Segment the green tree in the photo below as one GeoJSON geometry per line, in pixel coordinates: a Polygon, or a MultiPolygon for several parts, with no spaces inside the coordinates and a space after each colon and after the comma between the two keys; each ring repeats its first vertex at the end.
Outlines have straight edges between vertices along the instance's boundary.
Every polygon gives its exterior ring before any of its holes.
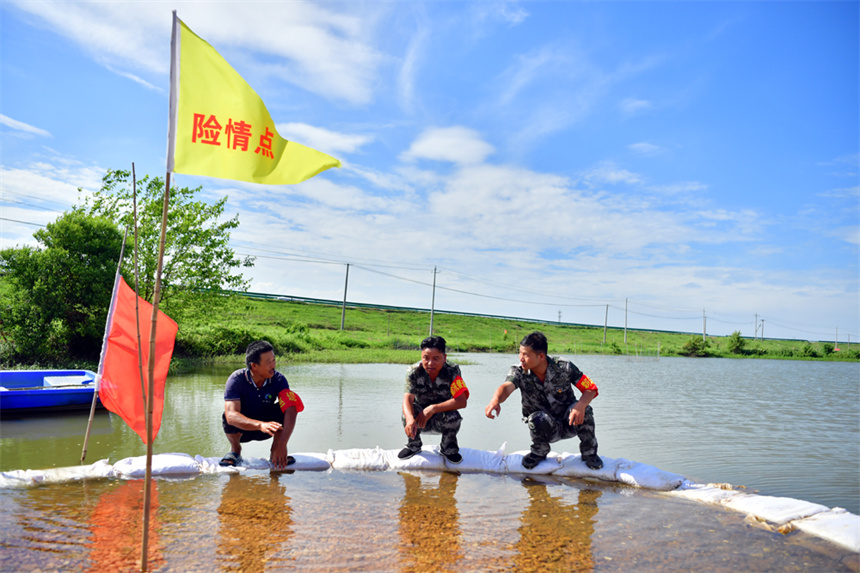
{"type": "Polygon", "coordinates": [[[728,340],[728,349],[730,353],[735,354],[746,354],[745,348],[746,340],[742,338],[740,331],[734,331],[730,336],[728,340]]]}
{"type": "MultiPolygon", "coordinates": [[[[193,189],[171,186],[162,275],[161,296],[165,311],[172,312],[174,320],[184,310],[190,313],[192,307],[205,307],[215,303],[222,289],[246,290],[249,283],[237,272],[240,268],[253,266],[253,257],[238,258],[229,246],[230,234],[239,224],[238,215],[223,221],[226,196],[212,204],[197,199],[203,187],[193,189]]],[[[137,182],[139,294],[151,303],[154,295],[156,269],[159,246],[163,206],[164,179],[146,176],[137,182]]],[[[133,217],[133,192],[130,172],[109,170],[103,178],[101,189],[85,200],[83,208],[88,213],[107,217],[124,225],[130,225],[133,217]]],[[[133,253],[128,248],[124,263],[125,269],[132,269],[133,253]]]]}
{"type": "Polygon", "coordinates": [[[99,356],[111,293],[122,242],[122,235],[114,223],[105,218],[94,217],[72,210],[33,234],[41,246],[4,249],[0,253],[0,272],[8,286],[8,297],[0,307],[0,317],[8,342],[6,359],[33,362],[59,362],[72,358],[93,359],[99,356]]]}

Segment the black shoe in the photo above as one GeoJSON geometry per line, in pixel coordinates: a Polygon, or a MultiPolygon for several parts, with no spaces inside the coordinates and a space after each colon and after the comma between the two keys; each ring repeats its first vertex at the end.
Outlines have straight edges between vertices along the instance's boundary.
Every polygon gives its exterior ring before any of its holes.
{"type": "Polygon", "coordinates": [[[603,463],[601,458],[595,454],[590,455],[583,455],[582,458],[583,461],[589,469],[596,470],[603,468],[603,463]]]}
{"type": "Polygon", "coordinates": [[[455,464],[459,464],[462,462],[463,458],[461,454],[457,452],[449,454],[442,454],[450,463],[455,464]]]}
{"type": "Polygon", "coordinates": [[[522,460],[522,464],[525,469],[531,469],[537,466],[542,460],[546,459],[546,456],[541,456],[530,452],[524,456],[522,460]]]}
{"type": "Polygon", "coordinates": [[[404,447],[398,454],[398,458],[403,460],[408,459],[412,457],[421,451],[420,449],[412,449],[408,447],[404,447]]]}

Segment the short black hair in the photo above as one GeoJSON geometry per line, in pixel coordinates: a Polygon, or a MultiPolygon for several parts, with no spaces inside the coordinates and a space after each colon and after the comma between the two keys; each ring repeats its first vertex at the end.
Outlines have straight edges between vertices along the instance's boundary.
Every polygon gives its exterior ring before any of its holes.
{"type": "Polygon", "coordinates": [[[524,337],[520,343],[520,346],[531,348],[533,352],[547,354],[548,350],[548,344],[546,336],[541,331],[535,331],[524,337]]]}
{"type": "Polygon", "coordinates": [[[264,340],[258,340],[249,344],[246,350],[246,366],[250,369],[252,363],[260,365],[260,356],[265,353],[270,351],[274,351],[274,348],[272,344],[264,340]]]}
{"type": "Polygon", "coordinates": [[[440,351],[441,353],[446,354],[446,343],[445,339],[440,336],[430,336],[421,341],[420,350],[429,349],[435,349],[440,351]]]}

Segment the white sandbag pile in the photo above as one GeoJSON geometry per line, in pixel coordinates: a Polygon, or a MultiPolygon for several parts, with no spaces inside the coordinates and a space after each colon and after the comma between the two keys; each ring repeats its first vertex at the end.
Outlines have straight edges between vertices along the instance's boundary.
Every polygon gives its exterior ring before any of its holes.
{"type": "Polygon", "coordinates": [[[750,523],[758,523],[765,528],[785,533],[798,529],[815,536],[821,537],[848,549],[860,552],[860,516],[848,512],[841,508],[829,508],[825,506],[791,498],[765,496],[740,492],[725,484],[694,484],[686,481],[679,488],[666,494],[711,504],[719,505],[747,514],[750,523]]]}

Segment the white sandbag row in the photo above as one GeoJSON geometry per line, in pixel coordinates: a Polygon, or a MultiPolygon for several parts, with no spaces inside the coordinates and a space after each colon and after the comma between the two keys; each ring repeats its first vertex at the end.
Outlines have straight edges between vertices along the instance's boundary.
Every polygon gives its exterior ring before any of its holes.
{"type": "MultiPolygon", "coordinates": [[[[221,457],[211,457],[205,458],[199,455],[192,457],[183,453],[169,453],[152,455],[152,476],[194,476],[201,473],[237,473],[248,469],[265,470],[274,469],[268,460],[260,458],[243,457],[241,465],[236,467],[223,467],[219,464],[221,457]]],[[[121,460],[113,466],[114,476],[128,479],[145,478],[146,460],[145,455],[121,460]]],[[[287,468],[291,470],[322,471],[328,470],[330,466],[320,454],[292,454],[296,461],[287,468]]]]}
{"type": "Polygon", "coordinates": [[[598,470],[589,469],[582,460],[580,455],[567,453],[560,454],[552,452],[534,468],[526,469],[521,462],[528,451],[520,451],[505,455],[504,445],[496,452],[459,448],[464,460],[458,464],[453,464],[440,454],[437,446],[424,446],[421,452],[404,461],[397,457],[398,450],[366,449],[329,450],[325,458],[335,470],[397,471],[402,470],[453,470],[463,472],[543,474],[567,477],[573,477],[623,483],[632,486],[666,491],[677,488],[686,480],[683,476],[662,471],[654,467],[621,458],[617,459],[603,457],[604,467],[598,470]]]}
{"type": "MultiPolygon", "coordinates": [[[[105,459],[89,465],[55,468],[40,470],[17,470],[0,473],[0,488],[30,487],[35,485],[63,483],[95,478],[108,478],[139,479],[145,477],[146,467],[146,455],[122,459],[112,465],[105,459]]],[[[241,467],[223,467],[219,465],[220,458],[216,457],[205,458],[199,455],[193,457],[184,453],[164,453],[152,455],[151,475],[163,477],[193,477],[203,473],[238,473],[247,469],[270,470],[272,466],[268,460],[260,458],[244,458],[241,467]]],[[[331,469],[323,454],[306,453],[308,454],[292,454],[297,461],[288,467],[289,470],[324,471],[331,469]]]]}
{"type": "Polygon", "coordinates": [[[0,488],[30,487],[35,485],[63,483],[93,478],[106,478],[114,476],[111,464],[105,459],[89,465],[47,469],[43,470],[16,470],[4,472],[0,472],[0,488]]]}
{"type": "Polygon", "coordinates": [[[746,514],[754,521],[764,522],[765,528],[785,533],[797,529],[822,538],[853,551],[860,551],[860,517],[841,508],[829,508],[825,506],[791,498],[765,496],[737,491],[724,484],[695,484],[686,481],[680,488],[665,493],[674,496],[726,507],[746,514]]]}

